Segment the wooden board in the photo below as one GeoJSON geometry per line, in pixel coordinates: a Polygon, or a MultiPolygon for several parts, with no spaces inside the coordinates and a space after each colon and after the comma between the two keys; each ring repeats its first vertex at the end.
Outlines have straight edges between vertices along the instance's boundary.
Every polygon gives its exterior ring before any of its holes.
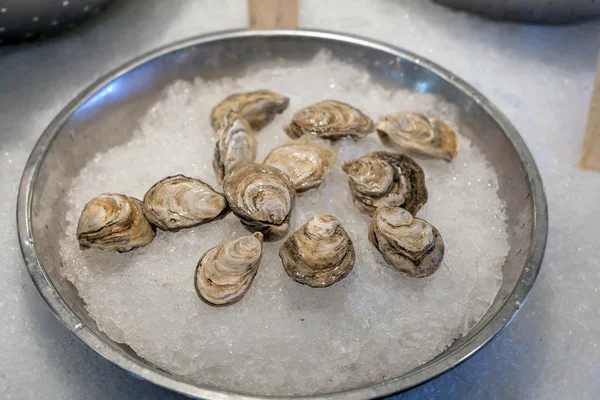
{"type": "Polygon", "coordinates": [[[249,25],[250,29],[294,29],[298,27],[298,0],[248,0],[248,7],[249,25]]]}
{"type": "Polygon", "coordinates": [[[579,165],[582,168],[600,172],[600,58],[599,58],[596,75],[588,118],[582,154],[579,165]]]}

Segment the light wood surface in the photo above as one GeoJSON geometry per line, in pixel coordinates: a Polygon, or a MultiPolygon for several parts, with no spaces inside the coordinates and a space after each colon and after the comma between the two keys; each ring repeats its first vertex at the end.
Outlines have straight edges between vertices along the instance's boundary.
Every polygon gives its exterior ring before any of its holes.
{"type": "Polygon", "coordinates": [[[248,0],[248,9],[249,25],[250,29],[294,29],[298,27],[298,0],[248,0]]]}
{"type": "Polygon", "coordinates": [[[600,58],[599,58],[594,86],[588,118],[584,142],[583,149],[579,166],[584,169],[594,170],[600,172],[600,58]]]}

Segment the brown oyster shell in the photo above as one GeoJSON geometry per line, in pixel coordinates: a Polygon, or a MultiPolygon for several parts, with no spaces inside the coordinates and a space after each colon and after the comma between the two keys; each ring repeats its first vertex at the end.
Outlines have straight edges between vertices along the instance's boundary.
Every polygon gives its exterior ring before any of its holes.
{"type": "Polygon", "coordinates": [[[297,192],[302,192],[321,185],[326,175],[335,163],[337,158],[336,152],[329,147],[311,140],[295,140],[283,144],[273,149],[265,159],[264,164],[275,166],[287,174],[291,180],[297,192]]]}
{"type": "Polygon", "coordinates": [[[210,305],[228,305],[236,302],[241,299],[250,287],[256,275],[262,256],[262,243],[263,236],[259,231],[249,236],[245,236],[219,245],[209,250],[202,256],[197,265],[194,277],[194,286],[199,297],[210,305]]]}
{"type": "Polygon", "coordinates": [[[192,227],[225,217],[229,211],[228,205],[224,195],[215,191],[211,186],[198,179],[190,178],[183,175],[176,175],[162,179],[150,188],[144,197],[143,204],[144,213],[149,222],[164,231],[177,231],[181,229],[192,227]]]}
{"type": "Polygon", "coordinates": [[[142,202],[138,199],[121,194],[105,193],[94,198],[85,205],[78,222],[77,236],[81,249],[98,248],[106,251],[113,250],[120,252],[126,252],[138,247],[144,246],[150,243],[155,235],[155,230],[144,216],[142,202]]]}
{"type": "Polygon", "coordinates": [[[238,166],[253,163],[256,157],[257,143],[251,127],[244,119],[239,117],[235,112],[228,111],[223,118],[223,122],[217,133],[217,141],[215,147],[213,162],[213,166],[219,183],[222,183],[225,176],[238,166]]]}
{"type": "Polygon", "coordinates": [[[296,231],[282,244],[279,254],[286,272],[296,282],[318,288],[330,286],[347,276],[354,267],[355,259],[355,251],[352,242],[340,222],[334,217],[330,215],[323,215],[314,217],[296,231]]]}
{"type": "Polygon", "coordinates": [[[375,126],[381,141],[384,145],[396,150],[431,158],[438,158],[450,162],[455,158],[459,148],[459,144],[456,132],[447,124],[443,121],[433,116],[420,113],[397,113],[381,117],[375,126]]]}
{"type": "Polygon", "coordinates": [[[438,230],[426,221],[412,216],[410,212],[400,207],[384,205],[378,208],[371,221],[369,228],[369,240],[382,255],[386,262],[396,269],[413,277],[428,277],[437,271],[444,257],[444,242],[438,230]]]}
{"type": "Polygon", "coordinates": [[[289,219],[295,203],[295,189],[288,176],[276,167],[263,164],[248,164],[237,168],[227,175],[223,184],[224,194],[233,213],[240,218],[242,224],[251,232],[263,232],[265,241],[276,241],[286,236],[289,230],[289,219]]]}
{"type": "Polygon", "coordinates": [[[292,138],[295,139],[305,135],[312,135],[326,140],[336,141],[345,137],[349,136],[356,140],[360,139],[373,131],[374,125],[371,119],[356,108],[347,104],[333,100],[326,100],[309,106],[297,111],[294,115],[292,121],[284,128],[286,133],[292,138]]]}
{"type": "Polygon", "coordinates": [[[276,115],[281,113],[289,106],[289,98],[281,95],[270,90],[260,90],[233,94],[227,97],[216,105],[213,109],[210,116],[211,124],[215,130],[220,129],[224,117],[227,112],[231,110],[247,121],[254,131],[258,132],[273,120],[276,115]]]}
{"type": "Polygon", "coordinates": [[[424,173],[417,163],[409,157],[401,154],[386,152],[373,152],[359,158],[343,162],[342,168],[348,175],[348,182],[356,206],[362,213],[373,215],[377,207],[384,204],[388,204],[401,206],[414,215],[427,202],[428,194],[426,186],[424,173]]]}

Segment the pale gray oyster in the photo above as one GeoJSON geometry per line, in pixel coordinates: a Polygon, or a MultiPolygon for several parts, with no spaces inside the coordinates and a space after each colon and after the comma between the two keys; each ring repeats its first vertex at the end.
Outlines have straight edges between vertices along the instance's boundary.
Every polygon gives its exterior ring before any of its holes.
{"type": "Polygon", "coordinates": [[[119,252],[126,252],[138,247],[142,247],[152,242],[155,235],[155,230],[144,216],[142,202],[138,199],[121,194],[105,193],[94,198],[85,205],[78,222],[77,233],[77,238],[82,249],[93,248],[101,249],[106,251],[115,250],[119,252]]]}
{"type": "Polygon", "coordinates": [[[427,201],[428,197],[424,173],[417,163],[409,157],[401,154],[386,152],[373,152],[359,158],[343,162],[342,168],[348,176],[348,183],[356,206],[361,212],[372,216],[377,208],[382,205],[393,205],[402,206],[412,214],[416,214],[427,201]]]}
{"type": "Polygon", "coordinates": [[[263,128],[273,120],[276,115],[281,113],[289,106],[289,98],[267,89],[254,91],[232,94],[217,104],[213,109],[210,117],[211,123],[215,130],[220,129],[225,114],[231,110],[247,121],[253,129],[257,132],[263,128]]]}
{"type": "Polygon", "coordinates": [[[264,163],[270,165],[274,166],[286,173],[291,180],[297,192],[302,192],[321,185],[325,177],[336,161],[337,157],[335,151],[329,147],[311,140],[295,140],[283,144],[277,147],[265,158],[264,163]]]}
{"type": "Polygon", "coordinates": [[[185,228],[189,228],[223,218],[230,211],[224,195],[215,191],[211,186],[198,179],[190,178],[183,175],[178,175],[165,178],[151,187],[144,197],[143,204],[144,213],[149,222],[164,231],[177,231],[185,228]]]}
{"type": "Polygon", "coordinates": [[[249,164],[237,168],[227,175],[223,184],[224,194],[233,213],[240,218],[242,224],[251,232],[263,232],[265,241],[276,241],[286,236],[289,230],[289,219],[295,203],[295,189],[288,176],[278,168],[263,164],[249,164]]]}
{"type": "Polygon", "coordinates": [[[363,138],[374,130],[374,125],[372,120],[358,109],[347,104],[333,100],[326,100],[312,105],[297,111],[294,115],[291,123],[284,128],[286,133],[292,138],[295,139],[305,135],[310,135],[329,140],[336,141],[349,136],[356,140],[363,138]]]}
{"type": "Polygon", "coordinates": [[[217,140],[214,153],[213,166],[219,183],[222,183],[225,176],[234,169],[239,166],[254,162],[256,157],[257,143],[252,129],[248,123],[236,113],[229,111],[224,115],[221,127],[217,130],[217,140]]]}
{"type": "Polygon", "coordinates": [[[197,265],[194,277],[194,284],[198,296],[207,303],[213,305],[228,305],[236,302],[241,299],[250,287],[256,275],[262,256],[263,236],[259,231],[249,236],[245,236],[219,245],[209,250],[202,256],[197,265]]]}
{"type": "Polygon", "coordinates": [[[459,144],[456,132],[447,124],[438,118],[430,115],[419,113],[402,112],[381,117],[376,125],[376,129],[383,144],[395,150],[423,156],[429,158],[438,158],[450,162],[455,158],[459,148],[459,144]]]}
{"type": "Polygon", "coordinates": [[[282,244],[279,254],[286,272],[296,282],[318,288],[330,286],[347,276],[353,268],[356,256],[352,241],[341,224],[333,215],[322,215],[314,217],[296,231],[282,244]]]}
{"type": "Polygon", "coordinates": [[[437,271],[444,257],[444,242],[438,230],[426,221],[412,216],[410,212],[400,207],[394,206],[380,206],[374,214],[369,227],[369,240],[382,255],[386,262],[396,269],[413,277],[425,277],[430,276],[437,271]]]}

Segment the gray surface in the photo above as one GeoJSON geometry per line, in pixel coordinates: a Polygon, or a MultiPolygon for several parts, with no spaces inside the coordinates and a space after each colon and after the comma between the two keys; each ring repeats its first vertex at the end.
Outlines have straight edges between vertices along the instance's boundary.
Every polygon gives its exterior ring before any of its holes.
{"type": "MultiPolygon", "coordinates": [[[[600,25],[593,22],[578,26],[557,28],[524,26],[489,22],[418,1],[389,1],[323,2],[304,0],[300,17],[301,26],[337,30],[371,37],[404,47],[443,65],[476,86],[506,113],[526,140],[536,158],[546,184],[550,210],[550,234],[546,258],[531,298],[514,322],[477,355],[453,371],[402,396],[406,398],[591,398],[600,391],[600,315],[599,310],[600,248],[592,242],[599,236],[597,206],[600,195],[600,175],[575,169],[581,146],[600,37],[600,25]]],[[[178,398],[162,390],[131,378],[77,342],[54,318],[38,296],[24,268],[18,247],[14,219],[17,186],[23,165],[37,137],[58,111],[77,93],[108,70],[159,45],[200,33],[245,26],[245,1],[178,1],[176,8],[163,1],[132,0],[118,4],[86,26],[69,34],[19,48],[0,48],[0,205],[0,217],[5,221],[0,232],[0,388],[5,398],[178,398]]]]}

